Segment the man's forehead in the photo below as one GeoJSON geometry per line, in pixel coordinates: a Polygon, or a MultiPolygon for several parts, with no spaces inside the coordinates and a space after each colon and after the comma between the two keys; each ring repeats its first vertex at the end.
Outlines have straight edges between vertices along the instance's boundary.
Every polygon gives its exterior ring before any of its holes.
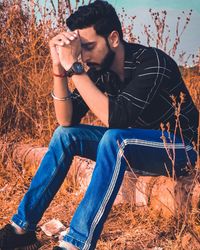
{"type": "Polygon", "coordinates": [[[91,45],[95,45],[97,43],[95,41],[91,42],[82,42],[81,40],[81,46],[86,47],[91,45]]]}
{"type": "Polygon", "coordinates": [[[82,44],[95,42],[97,38],[97,36],[96,32],[93,27],[87,27],[89,28],[80,29],[78,30],[80,38],[82,44]]]}

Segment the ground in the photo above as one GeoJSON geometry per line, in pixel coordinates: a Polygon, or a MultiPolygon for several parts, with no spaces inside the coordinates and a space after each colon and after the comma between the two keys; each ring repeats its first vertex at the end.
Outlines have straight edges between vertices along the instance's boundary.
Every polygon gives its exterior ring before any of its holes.
{"type": "MultiPolygon", "coordinates": [[[[161,215],[147,208],[143,208],[137,209],[130,204],[119,204],[121,205],[114,206],[109,216],[97,245],[97,250],[143,250],[147,249],[158,250],[168,250],[183,249],[196,250],[200,249],[200,243],[194,237],[199,235],[192,230],[188,230],[186,226],[181,223],[181,221],[174,218],[166,219],[161,215]]],[[[32,177],[28,172],[26,172],[10,163],[10,164],[0,166],[0,195],[1,205],[0,214],[0,226],[2,226],[9,222],[10,218],[15,212],[20,201],[28,187],[32,177]]],[[[58,219],[67,227],[68,227],[73,214],[81,198],[81,196],[78,191],[78,187],[74,187],[72,180],[66,180],[44,215],[38,226],[37,234],[42,244],[41,250],[49,250],[59,242],[57,238],[45,236],[40,227],[42,225],[46,222],[54,218],[58,219]]],[[[200,220],[196,219],[196,224],[198,224],[200,220]]]]}

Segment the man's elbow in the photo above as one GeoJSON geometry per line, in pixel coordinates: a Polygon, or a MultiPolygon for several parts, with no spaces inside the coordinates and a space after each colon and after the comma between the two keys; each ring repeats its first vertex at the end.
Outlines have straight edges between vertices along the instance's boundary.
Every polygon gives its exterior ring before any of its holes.
{"type": "Polygon", "coordinates": [[[73,124],[69,121],[58,121],[58,124],[63,127],[68,127],[72,125],[73,124]]]}

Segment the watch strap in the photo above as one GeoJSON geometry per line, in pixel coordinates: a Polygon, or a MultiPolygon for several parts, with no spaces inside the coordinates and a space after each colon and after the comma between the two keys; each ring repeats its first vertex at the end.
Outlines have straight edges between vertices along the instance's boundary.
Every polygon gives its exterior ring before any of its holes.
{"type": "Polygon", "coordinates": [[[84,69],[82,63],[81,63],[77,61],[73,63],[70,69],[66,71],[66,73],[67,77],[71,77],[75,74],[79,74],[78,75],[83,73],[84,71],[84,69]],[[76,71],[75,66],[76,68],[77,64],[80,64],[82,67],[82,72],[76,71]]]}
{"type": "Polygon", "coordinates": [[[74,73],[73,66],[67,71],[66,70],[66,75],[67,77],[71,77],[74,73]]]}

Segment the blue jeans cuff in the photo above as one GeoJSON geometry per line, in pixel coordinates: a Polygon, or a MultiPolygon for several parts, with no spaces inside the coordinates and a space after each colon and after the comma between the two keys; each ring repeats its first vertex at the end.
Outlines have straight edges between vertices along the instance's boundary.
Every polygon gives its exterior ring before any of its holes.
{"type": "Polygon", "coordinates": [[[19,219],[17,215],[14,215],[11,220],[13,222],[21,228],[26,231],[35,231],[36,229],[36,225],[31,225],[27,222],[25,222],[20,219],[19,219]]]}
{"type": "Polygon", "coordinates": [[[81,250],[81,248],[82,250],[85,244],[83,241],[77,239],[77,236],[76,239],[72,236],[68,234],[64,236],[63,241],[65,241],[70,243],[81,250]]]}

